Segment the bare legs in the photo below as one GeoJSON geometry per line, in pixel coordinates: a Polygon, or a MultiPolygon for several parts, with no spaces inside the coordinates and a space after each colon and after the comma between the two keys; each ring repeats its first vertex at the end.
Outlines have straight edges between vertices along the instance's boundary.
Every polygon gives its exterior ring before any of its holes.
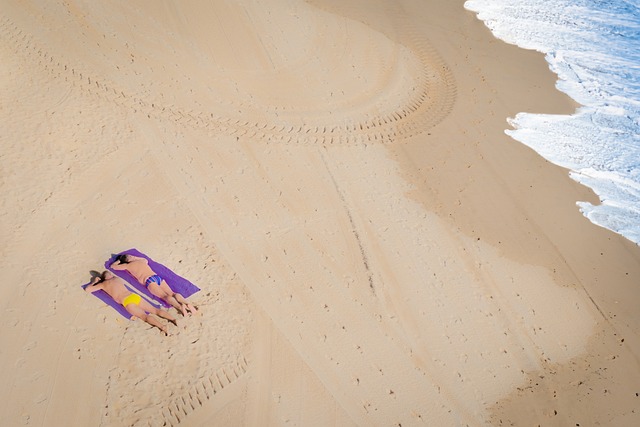
{"type": "Polygon", "coordinates": [[[186,301],[183,296],[178,293],[175,293],[168,285],[165,280],[162,280],[161,284],[151,283],[149,284],[148,289],[152,294],[164,300],[178,311],[184,316],[188,314],[192,314],[197,312],[197,307],[194,306],[186,301]]]}
{"type": "Polygon", "coordinates": [[[165,319],[177,326],[176,320],[167,312],[161,309],[154,307],[142,298],[140,305],[134,304],[128,304],[126,308],[127,311],[134,316],[144,321],[150,325],[157,328],[167,336],[168,332],[165,326],[160,323],[156,317],[151,315],[152,314],[156,315],[165,319]]]}
{"type": "Polygon", "coordinates": [[[164,326],[154,317],[144,312],[142,316],[135,316],[140,318],[143,320],[147,323],[159,329],[167,336],[169,335],[167,330],[165,326],[164,326]]]}
{"type": "Polygon", "coordinates": [[[190,314],[197,313],[197,307],[189,303],[185,300],[181,294],[175,293],[174,292],[173,296],[184,308],[186,305],[186,311],[190,314]]]}
{"type": "Polygon", "coordinates": [[[168,296],[160,297],[163,299],[167,302],[173,307],[176,308],[184,317],[186,314],[186,312],[183,306],[174,296],[175,294],[171,295],[170,293],[168,296]]]}
{"type": "Polygon", "coordinates": [[[155,308],[155,312],[152,313],[156,315],[167,320],[176,326],[177,326],[177,322],[175,318],[172,316],[166,311],[162,309],[155,308]]]}

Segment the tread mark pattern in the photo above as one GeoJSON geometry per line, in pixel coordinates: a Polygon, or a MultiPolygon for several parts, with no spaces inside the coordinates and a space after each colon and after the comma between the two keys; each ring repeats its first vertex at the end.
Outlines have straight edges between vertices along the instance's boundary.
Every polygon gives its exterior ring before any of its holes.
{"type": "Polygon", "coordinates": [[[167,120],[192,128],[200,129],[212,134],[225,133],[232,136],[245,137],[268,142],[315,144],[324,145],[386,143],[414,136],[424,132],[441,122],[452,111],[456,96],[456,87],[452,73],[432,47],[411,28],[404,27],[402,39],[406,46],[420,61],[422,69],[417,79],[418,86],[403,106],[399,106],[395,111],[372,117],[365,117],[360,120],[336,124],[292,125],[262,121],[241,121],[221,116],[212,112],[185,110],[173,106],[161,105],[136,95],[129,94],[115,83],[96,76],[65,63],[64,58],[56,58],[43,47],[6,17],[1,17],[0,22],[0,40],[9,44],[17,54],[45,69],[54,78],[63,79],[84,92],[99,97],[155,119],[167,120]]]}
{"type": "Polygon", "coordinates": [[[162,411],[162,416],[161,425],[169,427],[176,427],[192,412],[201,407],[210,400],[243,375],[248,370],[248,362],[244,356],[240,356],[234,363],[222,367],[211,375],[203,379],[195,384],[188,390],[168,403],[162,411]]]}

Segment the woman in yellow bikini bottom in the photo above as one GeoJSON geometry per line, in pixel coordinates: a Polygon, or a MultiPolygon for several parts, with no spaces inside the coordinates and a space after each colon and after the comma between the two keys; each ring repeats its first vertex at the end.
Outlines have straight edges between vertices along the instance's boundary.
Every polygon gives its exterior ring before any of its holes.
{"type": "Polygon", "coordinates": [[[95,276],[90,283],[85,288],[86,292],[93,293],[102,290],[107,293],[110,297],[117,301],[121,301],[121,303],[132,316],[136,317],[161,330],[163,333],[168,334],[167,330],[158,320],[155,316],[165,319],[177,326],[177,322],[169,313],[162,309],[154,306],[141,297],[138,293],[133,293],[127,289],[122,279],[116,276],[109,271],[104,271],[101,275],[95,276]]]}

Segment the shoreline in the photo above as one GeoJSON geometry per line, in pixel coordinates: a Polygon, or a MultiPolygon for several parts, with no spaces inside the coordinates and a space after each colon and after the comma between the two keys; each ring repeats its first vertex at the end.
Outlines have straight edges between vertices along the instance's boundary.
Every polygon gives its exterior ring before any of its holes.
{"type": "Polygon", "coordinates": [[[14,106],[0,117],[5,129],[7,172],[0,201],[7,220],[2,266],[4,283],[2,294],[10,322],[1,332],[3,412],[11,424],[109,425],[142,421],[170,425],[437,425],[543,422],[554,425],[581,422],[633,422],[640,344],[637,284],[640,280],[640,248],[622,237],[593,224],[577,209],[576,200],[598,200],[593,193],[530,149],[506,135],[507,119],[522,111],[567,115],[576,103],[555,89],[555,79],[541,54],[502,43],[460,1],[349,2],[315,1],[322,9],[292,0],[279,0],[278,7],[270,11],[254,5],[212,4],[198,9],[161,7],[146,15],[144,6],[119,5],[96,12],[55,3],[33,4],[30,12],[9,3],[2,25],[0,55],[6,58],[0,94],[14,106]],[[136,247],[203,289],[195,297],[202,315],[180,320],[181,326],[166,340],[137,321],[129,322],[78,289],[87,275],[115,251],[136,247]],[[213,29],[206,24],[215,19],[224,24],[213,29]],[[404,140],[380,143],[393,134],[404,140]]]}
{"type": "MultiPolygon", "coordinates": [[[[582,288],[599,313],[598,325],[584,352],[565,364],[544,363],[542,369],[530,372],[526,381],[510,395],[493,406],[493,420],[524,422],[541,416],[554,422],[592,421],[604,413],[620,411],[633,418],[630,411],[630,390],[625,393],[625,385],[616,391],[621,398],[617,405],[610,400],[591,399],[574,386],[594,374],[584,367],[599,364],[618,371],[606,380],[595,381],[605,389],[616,375],[622,375],[625,362],[632,366],[640,348],[638,344],[638,326],[640,318],[633,309],[638,295],[636,288],[640,257],[637,245],[619,234],[590,222],[578,209],[576,201],[600,202],[593,190],[571,179],[567,169],[547,161],[532,149],[504,134],[509,127],[506,119],[521,111],[550,114],[572,114],[580,105],[554,87],[557,77],[548,67],[543,54],[507,44],[496,38],[472,12],[464,10],[468,17],[448,31],[450,36],[474,25],[469,22],[469,16],[483,27],[474,34],[492,50],[470,48],[465,59],[474,57],[481,61],[491,55],[516,55],[523,61],[512,68],[522,72],[522,83],[529,87],[525,103],[504,84],[499,91],[490,89],[513,76],[496,69],[485,79],[479,75],[471,85],[470,95],[484,90],[485,97],[470,115],[481,122],[480,110],[485,108],[504,120],[502,130],[499,121],[485,139],[493,136],[493,146],[485,140],[468,138],[462,147],[458,144],[456,153],[434,161],[427,152],[421,156],[421,141],[412,141],[396,150],[396,155],[416,189],[411,192],[412,196],[450,222],[452,228],[456,228],[473,240],[488,242],[506,258],[542,266],[552,271],[558,285],[582,288]],[[626,361],[612,367],[610,355],[602,356],[623,344],[630,347],[626,361]],[[440,161],[455,171],[443,177],[430,171],[440,161]],[[559,408],[558,399],[548,398],[550,389],[558,390],[566,407],[559,408]],[[453,195],[433,190],[439,182],[447,183],[453,195]],[[561,420],[556,419],[551,407],[562,413],[561,420]],[[533,387],[534,398],[524,391],[533,387]],[[495,107],[496,97],[503,105],[495,107]],[[615,405],[612,411],[606,405],[615,405]]],[[[460,51],[444,49],[445,62],[460,61],[460,51]]],[[[456,132],[442,130],[443,136],[453,138],[456,132]]],[[[432,131],[433,140],[438,140],[437,128],[432,131]]],[[[473,126],[461,132],[472,134],[473,126]]],[[[440,143],[440,150],[447,151],[440,143]]]]}

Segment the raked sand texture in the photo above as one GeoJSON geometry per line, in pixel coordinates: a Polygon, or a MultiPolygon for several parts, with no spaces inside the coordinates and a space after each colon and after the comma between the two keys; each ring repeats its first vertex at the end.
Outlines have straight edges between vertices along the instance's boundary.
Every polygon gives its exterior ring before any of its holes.
{"type": "Polygon", "coordinates": [[[557,168],[505,135],[506,119],[521,111],[569,114],[578,106],[554,89],[554,78],[541,56],[499,43],[460,1],[302,0],[241,1],[3,1],[0,10],[0,111],[2,250],[0,295],[6,322],[0,330],[0,414],[5,425],[68,426],[330,426],[640,425],[639,317],[640,253],[638,247],[582,218],[574,202],[596,198],[557,168]],[[108,256],[132,246],[139,249],[203,289],[189,299],[200,307],[199,315],[182,319],[167,338],[139,320],[130,322],[79,288],[108,256]]]}

